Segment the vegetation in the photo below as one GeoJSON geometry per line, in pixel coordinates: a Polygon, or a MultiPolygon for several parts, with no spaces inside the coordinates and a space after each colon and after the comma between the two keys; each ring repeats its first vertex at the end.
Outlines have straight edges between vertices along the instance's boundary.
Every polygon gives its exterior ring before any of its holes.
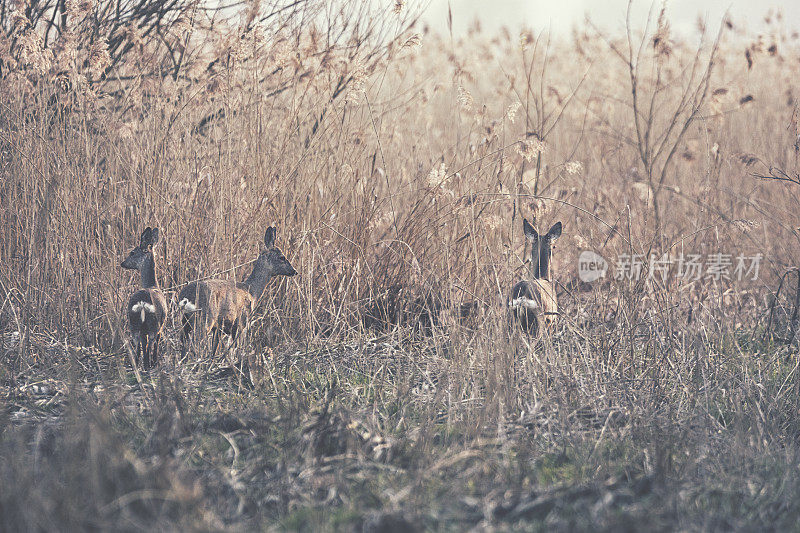
{"type": "Polygon", "coordinates": [[[478,24],[463,38],[421,27],[420,5],[349,0],[262,0],[228,4],[195,0],[0,0],[0,497],[0,528],[7,530],[495,530],[711,530],[794,529],[800,518],[800,380],[798,376],[798,92],[800,39],[771,14],[764,34],[753,35],[728,18],[717,29],[700,22],[695,37],[673,35],[663,9],[616,36],[586,23],[568,39],[529,31],[486,34],[478,24]],[[300,275],[270,282],[244,344],[210,361],[204,341],[187,360],[180,360],[178,317],[173,300],[158,368],[146,373],[134,365],[124,306],[139,280],[119,265],[147,225],[161,230],[155,250],[160,285],[170,298],[188,281],[213,277],[244,279],[268,225],[278,226],[278,245],[300,275]],[[561,311],[554,329],[535,340],[509,327],[505,301],[512,284],[527,275],[523,215],[542,231],[561,220],[564,229],[551,261],[561,311]],[[689,254],[728,256],[727,275],[683,276],[689,254]],[[582,250],[596,251],[611,264],[606,276],[589,284],[579,278],[578,257],[582,250]],[[231,374],[229,362],[243,356],[253,361],[251,382],[231,374]],[[614,271],[621,257],[642,259],[642,276],[614,271]],[[736,272],[738,257],[762,257],[759,272],[736,272]],[[670,270],[649,270],[651,257],[670,270]]]}

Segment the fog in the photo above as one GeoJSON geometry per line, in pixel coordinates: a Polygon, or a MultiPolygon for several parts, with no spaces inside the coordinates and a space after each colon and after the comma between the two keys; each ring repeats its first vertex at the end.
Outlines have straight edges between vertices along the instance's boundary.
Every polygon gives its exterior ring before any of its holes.
{"type": "MultiPolygon", "coordinates": [[[[627,4],[627,0],[561,0],[556,2],[541,0],[433,0],[422,19],[434,29],[442,31],[447,29],[448,5],[452,10],[454,34],[461,35],[477,18],[485,31],[505,26],[514,31],[524,24],[538,31],[550,28],[555,35],[566,35],[575,24],[580,24],[588,15],[594,24],[608,30],[616,30],[624,27],[627,4]]],[[[796,29],[800,20],[800,2],[791,0],[756,2],[749,0],[674,0],[667,3],[667,11],[674,31],[685,36],[696,35],[698,18],[706,19],[711,27],[717,26],[728,9],[735,24],[757,32],[765,27],[764,20],[768,14],[782,13],[784,23],[788,28],[796,29]]],[[[633,20],[641,25],[646,19],[651,3],[637,0],[634,4],[633,20]]],[[[661,8],[661,1],[652,4],[655,13],[661,8]]]]}

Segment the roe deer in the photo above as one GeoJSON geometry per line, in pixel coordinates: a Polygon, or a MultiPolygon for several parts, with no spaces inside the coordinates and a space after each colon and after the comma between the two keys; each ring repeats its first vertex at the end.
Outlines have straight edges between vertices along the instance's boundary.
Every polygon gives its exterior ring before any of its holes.
{"type": "Polygon", "coordinates": [[[238,331],[246,326],[247,322],[264,290],[269,279],[275,276],[295,276],[297,272],[279,249],[274,245],[276,232],[275,227],[268,227],[264,239],[265,249],[255,261],[252,273],[244,282],[211,279],[192,282],[182,289],[178,297],[178,304],[182,317],[182,327],[181,340],[182,358],[186,357],[186,342],[194,329],[200,328],[201,332],[206,335],[213,332],[211,358],[215,355],[221,333],[229,335],[235,345],[238,331]]]}
{"type": "Polygon", "coordinates": [[[541,333],[540,315],[544,317],[545,324],[552,324],[558,314],[558,308],[555,287],[550,279],[550,259],[552,252],[552,245],[560,236],[562,232],[562,222],[555,223],[546,234],[541,236],[527,220],[523,218],[523,228],[525,236],[532,243],[531,258],[531,281],[521,280],[513,286],[508,302],[508,306],[513,316],[527,334],[536,337],[541,333]]]}
{"type": "Polygon", "coordinates": [[[134,293],[129,300],[127,310],[131,333],[135,346],[137,364],[143,358],[142,362],[145,369],[150,368],[158,359],[158,344],[167,309],[166,300],[162,292],[158,289],[155,274],[155,262],[152,247],[159,239],[159,229],[147,227],[141,235],[139,245],[131,251],[126,259],[122,262],[121,266],[126,269],[139,270],[142,289],[134,293]]]}

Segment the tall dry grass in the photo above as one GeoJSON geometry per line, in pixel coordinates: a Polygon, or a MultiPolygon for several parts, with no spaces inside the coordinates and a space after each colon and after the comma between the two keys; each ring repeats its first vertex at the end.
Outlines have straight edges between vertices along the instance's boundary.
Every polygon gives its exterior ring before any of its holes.
{"type": "MultiPolygon", "coordinates": [[[[728,20],[691,38],[671,35],[667,16],[654,13],[646,28],[631,20],[627,35],[606,35],[587,24],[567,40],[533,32],[484,34],[477,25],[464,38],[416,27],[416,5],[306,2],[249,3],[242,8],[214,9],[199,3],[170,4],[160,27],[145,35],[99,3],[68,5],[58,34],[46,30],[54,5],[33,18],[25,9],[4,11],[0,41],[0,328],[5,333],[0,377],[15,398],[34,374],[62,380],[94,367],[80,356],[89,346],[114,357],[104,380],[126,380],[124,304],[137,281],[118,266],[144,226],[158,226],[165,239],[156,249],[160,286],[173,291],[189,280],[210,276],[243,277],[267,225],[277,225],[280,246],[301,275],[269,286],[253,349],[267,353],[262,389],[278,397],[287,435],[307,422],[302,448],[314,457],[354,451],[348,416],[366,417],[373,431],[399,439],[395,457],[421,487],[449,467],[436,461],[442,446],[487,454],[498,471],[458,470],[482,479],[476,497],[488,506],[481,520],[502,520],[503,485],[519,497],[533,486],[526,469],[554,450],[574,449],[574,483],[610,476],[621,460],[630,479],[648,476],[678,488],[665,497],[675,508],[686,504],[685,487],[706,487],[742,476],[780,485],[768,472],[796,458],[800,395],[796,375],[793,289],[773,296],[782,275],[797,264],[797,191],[792,183],[757,179],[774,168],[797,174],[796,83],[800,59],[797,37],[775,18],[764,35],[751,35],[728,20]],[[560,219],[565,229],[553,259],[562,312],[555,335],[535,343],[508,332],[503,302],[510,285],[526,275],[522,215],[545,227],[560,219]],[[612,261],[626,253],[764,255],[759,280],[600,281],[588,286],[577,278],[577,256],[588,248],[612,261]],[[494,436],[521,458],[516,462],[483,447],[494,436]],[[306,416],[316,398],[324,405],[310,422],[306,416]],[[526,442],[528,429],[541,440],[526,442]]],[[[788,520],[797,505],[770,485],[779,518],[788,520]]],[[[407,489],[393,505],[403,510],[424,508],[421,495],[407,489]]],[[[18,453],[25,436],[14,433],[4,444],[18,453]]],[[[293,508],[286,503],[267,518],[285,517],[293,508]]],[[[143,403],[154,410],[159,397],[147,394],[143,403]]],[[[200,497],[189,490],[175,508],[200,497]]],[[[6,474],[25,478],[25,466],[6,474]]],[[[687,525],[669,513],[665,523],[687,525]]]]}

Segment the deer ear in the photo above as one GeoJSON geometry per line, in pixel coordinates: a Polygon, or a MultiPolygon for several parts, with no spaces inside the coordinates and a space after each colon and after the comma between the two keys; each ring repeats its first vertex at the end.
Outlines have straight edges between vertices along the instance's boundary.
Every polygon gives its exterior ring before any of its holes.
{"type": "Polygon", "coordinates": [[[267,228],[264,239],[264,243],[267,248],[272,248],[274,245],[276,233],[276,228],[271,226],[267,228]]]}
{"type": "Polygon", "coordinates": [[[152,236],[152,229],[148,226],[141,235],[140,240],[140,247],[145,248],[151,244],[152,236]]]}
{"type": "Polygon", "coordinates": [[[538,233],[526,218],[523,218],[523,228],[525,236],[530,242],[535,242],[540,238],[538,233]]]}
{"type": "Polygon", "coordinates": [[[159,240],[159,228],[153,228],[152,231],[151,237],[150,244],[153,245],[159,240]]]}
{"type": "Polygon", "coordinates": [[[555,241],[561,236],[562,232],[562,223],[559,221],[551,227],[549,231],[548,230],[548,235],[551,241],[555,241]]]}

